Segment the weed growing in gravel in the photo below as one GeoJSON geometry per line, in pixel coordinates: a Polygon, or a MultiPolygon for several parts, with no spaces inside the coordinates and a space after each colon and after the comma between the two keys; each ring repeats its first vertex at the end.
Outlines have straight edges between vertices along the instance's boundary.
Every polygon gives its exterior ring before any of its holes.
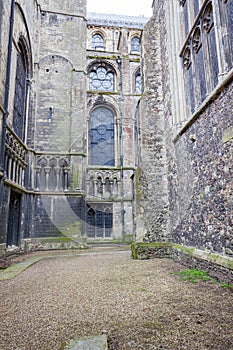
{"type": "MultiPolygon", "coordinates": [[[[204,271],[193,268],[192,269],[188,269],[179,271],[175,273],[174,272],[170,272],[171,275],[177,274],[180,278],[180,281],[188,281],[192,283],[197,283],[199,280],[204,281],[209,281],[210,284],[214,284],[217,283],[216,279],[214,279],[207,275],[208,274],[204,271]]],[[[233,284],[223,283],[219,283],[219,285],[223,288],[228,288],[233,291],[233,284]]]]}
{"type": "Polygon", "coordinates": [[[181,281],[188,281],[193,283],[197,283],[199,280],[204,281],[208,281],[212,279],[207,275],[208,274],[204,271],[195,269],[196,268],[191,268],[193,269],[188,269],[179,271],[176,273],[180,278],[181,281]]]}
{"type": "Polygon", "coordinates": [[[220,286],[223,288],[230,288],[233,292],[233,284],[221,283],[220,282],[220,286]]]}

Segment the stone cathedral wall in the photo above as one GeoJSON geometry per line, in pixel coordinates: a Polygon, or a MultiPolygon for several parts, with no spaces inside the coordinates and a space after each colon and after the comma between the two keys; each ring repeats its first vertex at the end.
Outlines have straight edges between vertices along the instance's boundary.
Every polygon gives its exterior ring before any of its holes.
{"type": "MultiPolygon", "coordinates": [[[[137,227],[137,239],[149,242],[166,241],[181,247],[191,247],[198,250],[200,255],[208,259],[204,253],[215,254],[215,260],[224,257],[227,261],[226,266],[232,268],[233,246],[233,208],[232,203],[233,179],[232,156],[233,152],[232,85],[232,69],[226,76],[225,80],[219,80],[219,84],[193,116],[187,118],[187,107],[190,101],[177,98],[172,86],[175,74],[178,69],[179,55],[173,56],[169,26],[173,22],[169,19],[167,2],[158,0],[154,2],[154,14],[144,30],[143,39],[144,50],[143,57],[143,71],[145,82],[144,93],[139,111],[142,131],[142,157],[141,166],[138,171],[137,193],[137,212],[138,222],[142,225],[137,227]],[[173,106],[178,106],[180,123],[173,123],[177,116],[177,110],[173,106]],[[185,107],[182,114],[182,103],[185,107]]],[[[183,77],[181,73],[178,77],[177,90],[182,91],[183,77]]],[[[208,268],[208,263],[201,266],[208,268]]]]}

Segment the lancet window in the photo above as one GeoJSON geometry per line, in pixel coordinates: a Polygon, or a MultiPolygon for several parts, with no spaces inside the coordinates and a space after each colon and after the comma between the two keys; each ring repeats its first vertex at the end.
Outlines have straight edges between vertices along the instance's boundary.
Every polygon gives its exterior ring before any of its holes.
{"type": "Polygon", "coordinates": [[[14,131],[20,139],[24,139],[25,125],[25,116],[26,94],[26,85],[28,70],[26,59],[26,53],[24,47],[20,41],[19,44],[19,52],[17,56],[16,72],[15,87],[14,102],[13,117],[13,121],[12,126],[14,131]]]}
{"type": "Polygon", "coordinates": [[[182,56],[187,99],[189,102],[191,113],[194,113],[195,109],[204,101],[207,96],[218,84],[219,66],[218,62],[216,40],[216,27],[214,22],[212,1],[207,1],[206,6],[199,12],[199,1],[190,2],[186,1],[179,1],[183,9],[185,41],[185,45],[182,50],[182,56]],[[190,20],[190,16],[187,15],[190,13],[190,6],[193,6],[191,13],[194,13],[193,22],[195,18],[195,27],[190,20]]]}
{"type": "Polygon", "coordinates": [[[91,112],[89,124],[89,161],[91,165],[108,165],[112,166],[115,164],[114,155],[114,115],[112,111],[108,108],[100,106],[96,108],[91,112]]]}
{"type": "Polygon", "coordinates": [[[138,52],[139,54],[140,50],[140,41],[138,37],[136,36],[132,38],[131,41],[131,52],[138,52]]]}
{"type": "Polygon", "coordinates": [[[92,40],[92,48],[96,50],[98,50],[100,48],[104,48],[104,40],[102,35],[98,33],[97,33],[93,35],[92,40]]]}
{"type": "Polygon", "coordinates": [[[105,205],[93,205],[92,207],[88,206],[87,215],[87,232],[88,238],[96,239],[97,238],[111,238],[112,232],[113,220],[112,207],[108,205],[104,206],[105,205]]]}
{"type": "Polygon", "coordinates": [[[141,94],[142,92],[142,80],[140,72],[137,72],[135,76],[135,88],[136,94],[141,94]]]}

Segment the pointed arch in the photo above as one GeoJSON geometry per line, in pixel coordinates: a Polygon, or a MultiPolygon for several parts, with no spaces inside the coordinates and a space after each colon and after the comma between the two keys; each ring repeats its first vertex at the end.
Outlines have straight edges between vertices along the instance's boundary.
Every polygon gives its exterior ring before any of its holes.
{"type": "Polygon", "coordinates": [[[115,149],[114,140],[114,114],[112,110],[105,105],[101,106],[98,106],[92,110],[90,114],[89,127],[89,163],[92,165],[107,165],[114,166],[115,162],[115,154],[114,147],[115,149]]]}
{"type": "Polygon", "coordinates": [[[15,90],[14,97],[13,119],[12,124],[12,128],[19,138],[23,140],[25,135],[26,126],[27,100],[27,81],[29,77],[29,64],[27,48],[25,44],[26,42],[23,37],[19,37],[18,50],[16,66],[15,90]]]}
{"type": "Polygon", "coordinates": [[[131,39],[131,52],[141,53],[140,52],[140,40],[138,36],[133,36],[131,39]]]}
{"type": "Polygon", "coordinates": [[[115,90],[115,82],[116,72],[112,65],[104,61],[100,62],[95,62],[88,67],[89,81],[89,89],[92,91],[99,91],[114,92],[115,90]]]}

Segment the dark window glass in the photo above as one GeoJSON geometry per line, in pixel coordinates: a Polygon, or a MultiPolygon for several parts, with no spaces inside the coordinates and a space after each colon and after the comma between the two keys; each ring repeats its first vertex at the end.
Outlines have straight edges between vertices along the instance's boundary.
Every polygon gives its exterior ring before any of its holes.
{"type": "Polygon", "coordinates": [[[191,112],[194,113],[195,107],[194,89],[193,82],[193,75],[192,68],[191,66],[187,73],[188,79],[187,79],[189,86],[190,106],[191,104],[191,112]]]}
{"type": "Polygon", "coordinates": [[[114,161],[114,116],[112,112],[108,109],[104,107],[98,107],[91,113],[90,118],[90,161],[91,165],[108,165],[113,166],[115,162],[114,161]]]}
{"type": "Polygon", "coordinates": [[[204,100],[206,97],[206,84],[205,77],[204,64],[202,48],[197,54],[197,64],[199,72],[199,79],[200,87],[201,97],[201,101],[205,101],[204,100]]]}
{"type": "Polygon", "coordinates": [[[26,66],[23,55],[19,54],[17,58],[16,78],[15,85],[14,107],[13,116],[13,129],[16,134],[22,139],[24,135],[25,119],[25,106],[26,84],[26,77],[27,75],[26,70],[26,66]]]}
{"type": "Polygon", "coordinates": [[[199,0],[193,0],[194,2],[194,13],[195,17],[196,17],[199,11],[199,0]]]}
{"type": "Polygon", "coordinates": [[[230,47],[232,60],[233,62],[233,2],[232,0],[228,0],[227,5],[226,3],[227,8],[228,20],[228,31],[229,35],[230,47]]]}
{"type": "Polygon", "coordinates": [[[89,238],[110,238],[112,233],[113,220],[113,216],[112,212],[110,208],[105,208],[102,206],[96,206],[95,211],[93,208],[89,208],[87,214],[87,234],[89,238]]]}
{"type": "Polygon", "coordinates": [[[93,238],[95,237],[95,212],[92,208],[88,210],[87,217],[87,221],[88,227],[87,229],[88,233],[88,237],[93,238]]]}
{"type": "Polygon", "coordinates": [[[188,7],[187,0],[184,4],[183,12],[184,16],[185,32],[185,36],[187,36],[189,31],[189,27],[188,12],[188,7]]]}
{"type": "Polygon", "coordinates": [[[106,212],[105,215],[105,237],[111,237],[111,231],[113,223],[112,213],[110,212],[106,212]]]}
{"type": "Polygon", "coordinates": [[[200,93],[199,95],[202,101],[205,99],[206,95],[206,84],[204,67],[203,50],[201,38],[201,30],[199,26],[195,29],[193,36],[192,43],[192,44],[194,55],[194,61],[196,80],[196,84],[199,91],[200,89],[200,93]]]}
{"type": "Polygon", "coordinates": [[[213,83],[214,87],[218,84],[218,75],[219,71],[218,64],[217,51],[216,44],[214,27],[213,26],[209,34],[209,47],[211,60],[212,72],[213,83]]]}

